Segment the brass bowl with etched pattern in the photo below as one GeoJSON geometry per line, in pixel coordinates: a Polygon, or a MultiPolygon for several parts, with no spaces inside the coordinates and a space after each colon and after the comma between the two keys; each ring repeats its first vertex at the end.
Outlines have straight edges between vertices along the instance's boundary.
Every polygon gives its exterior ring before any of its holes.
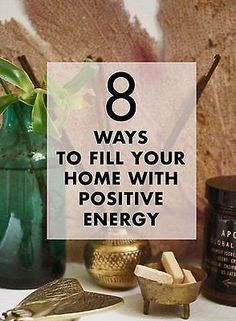
{"type": "Polygon", "coordinates": [[[149,242],[144,240],[91,240],[86,243],[84,251],[84,258],[86,267],[93,280],[99,285],[106,288],[115,289],[126,289],[131,288],[137,285],[137,279],[134,274],[134,270],[137,264],[145,263],[150,255],[151,251],[149,242]]]}

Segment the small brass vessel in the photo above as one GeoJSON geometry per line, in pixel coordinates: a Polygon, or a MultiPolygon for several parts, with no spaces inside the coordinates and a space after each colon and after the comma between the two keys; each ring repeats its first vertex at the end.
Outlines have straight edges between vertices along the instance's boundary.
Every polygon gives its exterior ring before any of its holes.
{"type": "Polygon", "coordinates": [[[85,264],[89,274],[97,284],[105,288],[115,289],[119,289],[119,290],[131,288],[137,285],[137,279],[134,274],[134,270],[137,264],[143,263],[147,262],[147,258],[150,257],[151,249],[148,241],[142,240],[143,241],[135,240],[91,240],[86,243],[84,255],[85,264]]]}
{"type": "MultiPolygon", "coordinates": [[[[140,287],[144,302],[144,314],[149,314],[149,307],[151,302],[159,304],[168,305],[183,305],[182,319],[188,319],[190,315],[190,303],[194,302],[197,298],[200,292],[202,284],[206,278],[206,273],[202,269],[188,265],[179,265],[183,268],[190,270],[193,274],[197,282],[196,283],[174,284],[163,284],[147,279],[138,276],[138,282],[140,287]]],[[[149,267],[154,268],[159,270],[163,270],[161,263],[152,263],[146,265],[149,267]]]]}

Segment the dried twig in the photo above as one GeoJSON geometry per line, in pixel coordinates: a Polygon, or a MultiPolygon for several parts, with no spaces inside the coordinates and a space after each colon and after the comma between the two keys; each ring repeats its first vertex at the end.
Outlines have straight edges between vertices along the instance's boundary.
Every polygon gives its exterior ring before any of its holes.
{"type": "Polygon", "coordinates": [[[197,84],[197,102],[198,102],[204,90],[213,74],[221,59],[221,57],[218,53],[214,58],[214,60],[211,66],[211,67],[208,72],[207,75],[203,75],[200,79],[197,84]]]}
{"type": "Polygon", "coordinates": [[[20,63],[22,67],[26,72],[29,76],[31,80],[35,87],[39,88],[40,87],[40,83],[36,77],[32,68],[30,64],[25,55],[21,55],[23,56],[18,56],[17,58],[20,63]]]}

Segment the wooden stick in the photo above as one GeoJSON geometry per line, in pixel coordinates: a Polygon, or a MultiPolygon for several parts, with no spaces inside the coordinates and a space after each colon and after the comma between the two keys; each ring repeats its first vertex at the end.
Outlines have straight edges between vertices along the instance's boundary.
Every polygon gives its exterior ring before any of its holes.
{"type": "Polygon", "coordinates": [[[204,90],[213,74],[221,59],[221,57],[218,53],[214,58],[214,60],[207,74],[201,77],[197,84],[197,102],[198,102],[204,90]]]}
{"type": "Polygon", "coordinates": [[[21,65],[24,70],[26,71],[32,82],[36,88],[40,88],[40,83],[36,77],[32,68],[28,60],[25,55],[21,55],[23,56],[18,56],[17,58],[21,65]]]}

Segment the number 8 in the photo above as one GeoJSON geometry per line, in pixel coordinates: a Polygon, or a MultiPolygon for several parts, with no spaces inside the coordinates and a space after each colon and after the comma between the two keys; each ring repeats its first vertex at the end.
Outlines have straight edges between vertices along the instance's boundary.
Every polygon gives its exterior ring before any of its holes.
{"type": "Polygon", "coordinates": [[[134,99],[130,96],[133,92],[135,88],[135,82],[132,76],[126,72],[117,72],[113,74],[112,74],[108,80],[107,86],[109,91],[112,95],[108,100],[106,105],[106,109],[109,116],[113,119],[117,121],[126,121],[133,117],[136,111],[136,103],[134,99]],[[124,99],[128,101],[130,106],[129,112],[124,115],[117,115],[113,110],[113,103],[119,99],[124,99]],[[124,78],[128,81],[129,85],[129,86],[126,91],[122,92],[117,92],[115,88],[114,87],[114,82],[117,78],[121,78],[120,77],[124,78]]]}

